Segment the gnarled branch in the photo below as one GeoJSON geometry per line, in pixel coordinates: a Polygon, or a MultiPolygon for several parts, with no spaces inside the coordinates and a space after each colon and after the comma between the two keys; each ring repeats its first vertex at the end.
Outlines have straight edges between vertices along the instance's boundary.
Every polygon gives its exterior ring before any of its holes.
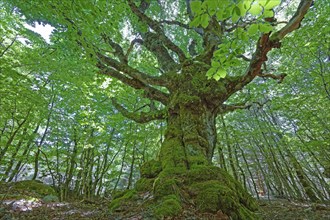
{"type": "Polygon", "coordinates": [[[173,20],[161,20],[160,23],[164,23],[170,25],[176,25],[186,29],[191,29],[188,24],[185,24],[181,22],[173,20]]]}
{"type": "Polygon", "coordinates": [[[146,123],[155,120],[161,120],[166,118],[166,111],[165,109],[152,111],[150,112],[142,112],[140,113],[130,112],[125,108],[121,105],[119,104],[115,98],[111,98],[112,103],[115,108],[124,116],[138,123],[146,123]]]}
{"type": "Polygon", "coordinates": [[[266,103],[270,101],[269,99],[268,99],[263,102],[253,102],[249,104],[245,103],[240,103],[228,105],[226,104],[221,104],[218,109],[218,113],[223,114],[230,112],[232,112],[239,109],[243,110],[244,109],[250,109],[254,104],[254,106],[258,106],[258,108],[262,108],[266,103]]]}
{"type": "Polygon", "coordinates": [[[139,9],[132,0],[128,0],[128,4],[131,9],[131,10],[140,20],[144,22],[156,32],[157,32],[157,38],[161,40],[166,47],[171,50],[178,55],[179,59],[181,63],[185,60],[186,60],[186,57],[183,51],[168,38],[165,34],[161,26],[158,22],[153,20],[147,16],[140,10],[139,9]]]}
{"type": "Polygon", "coordinates": [[[300,27],[301,22],[306,14],[308,10],[311,6],[313,2],[313,0],[301,0],[301,1],[295,13],[288,23],[281,29],[273,34],[272,33],[271,40],[274,41],[279,41],[283,39],[288,33],[292,32],[300,27]]]}
{"type": "Polygon", "coordinates": [[[312,0],[301,0],[296,12],[290,20],[288,24],[280,30],[276,32],[270,36],[270,33],[266,34],[262,34],[257,43],[255,53],[254,53],[249,66],[245,74],[241,77],[236,80],[231,82],[227,84],[228,92],[228,97],[235,92],[241,89],[246,85],[252,81],[257,75],[262,75],[261,68],[264,62],[267,61],[267,53],[274,48],[278,48],[281,46],[280,41],[287,34],[297,29],[312,3],[312,0]]]}
{"type": "Polygon", "coordinates": [[[110,66],[107,66],[100,61],[97,65],[100,70],[100,73],[106,75],[113,77],[117,79],[127,85],[133,88],[137,89],[141,89],[145,91],[145,96],[151,99],[153,99],[158,101],[166,105],[168,101],[168,94],[165,93],[147,84],[145,84],[137,79],[131,78],[123,73],[110,66]]]}
{"type": "Polygon", "coordinates": [[[103,40],[107,43],[115,50],[114,55],[116,55],[120,61],[121,62],[127,64],[128,62],[127,58],[124,53],[123,49],[120,45],[116,43],[105,34],[100,35],[102,36],[103,40]]]}
{"type": "Polygon", "coordinates": [[[256,76],[258,76],[264,78],[270,78],[279,80],[278,83],[282,83],[284,79],[287,75],[288,74],[280,74],[278,75],[266,73],[261,73],[256,76]]]}
{"type": "Polygon", "coordinates": [[[143,40],[141,39],[135,39],[131,42],[130,46],[127,51],[125,55],[125,56],[128,60],[128,58],[131,52],[132,51],[135,44],[141,44],[142,45],[143,44],[143,40]]]}
{"type": "Polygon", "coordinates": [[[252,105],[253,104],[239,103],[237,104],[231,105],[221,104],[221,106],[219,107],[217,112],[221,114],[223,114],[234,111],[240,109],[247,109],[251,107],[252,105]]]}
{"type": "Polygon", "coordinates": [[[117,61],[116,60],[109,57],[100,53],[97,53],[98,58],[104,63],[118,71],[124,72],[124,73],[130,77],[139,81],[144,84],[148,84],[155,85],[163,86],[165,83],[163,79],[160,78],[162,77],[153,76],[143,73],[127,65],[117,61]]]}

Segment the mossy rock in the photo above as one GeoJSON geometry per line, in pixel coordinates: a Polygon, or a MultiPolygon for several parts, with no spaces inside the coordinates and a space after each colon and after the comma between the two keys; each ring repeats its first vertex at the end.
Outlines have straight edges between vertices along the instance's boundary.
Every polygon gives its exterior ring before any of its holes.
{"type": "Polygon", "coordinates": [[[125,208],[125,204],[126,206],[130,201],[134,201],[137,197],[137,192],[134,190],[126,190],[122,196],[115,198],[117,199],[112,200],[110,204],[109,205],[109,211],[112,212],[117,211],[121,211],[119,210],[125,208]]]}
{"type": "Polygon", "coordinates": [[[174,178],[166,178],[160,177],[156,179],[154,185],[154,190],[153,192],[156,199],[165,197],[166,196],[173,194],[174,195],[178,195],[180,190],[177,184],[177,180],[174,178]]]}
{"type": "Polygon", "coordinates": [[[59,202],[59,198],[57,196],[53,195],[48,195],[42,198],[42,200],[43,202],[48,203],[55,202],[59,202]]]}
{"type": "Polygon", "coordinates": [[[156,160],[150,160],[142,165],[141,170],[140,168],[141,177],[148,178],[153,178],[157,176],[162,170],[162,167],[160,162],[156,160]]]}
{"type": "Polygon", "coordinates": [[[7,194],[0,194],[0,200],[22,200],[20,199],[30,200],[37,199],[33,196],[31,196],[19,194],[11,194],[5,193],[7,194]]]}
{"type": "Polygon", "coordinates": [[[207,181],[201,182],[193,184],[188,188],[196,205],[197,209],[201,212],[206,212],[215,213],[220,210],[224,213],[229,216],[234,220],[242,220],[240,219],[249,220],[258,219],[252,211],[254,207],[248,207],[244,204],[242,204],[240,195],[234,190],[229,187],[224,183],[216,180],[209,180],[207,181]]]}
{"type": "Polygon", "coordinates": [[[139,192],[148,192],[146,191],[152,192],[153,188],[153,186],[155,179],[153,178],[150,179],[146,178],[140,178],[135,184],[135,189],[139,192]]]}
{"type": "Polygon", "coordinates": [[[40,181],[36,180],[23,180],[25,181],[21,181],[13,183],[13,190],[22,191],[27,191],[36,193],[36,194],[41,196],[41,197],[49,195],[56,195],[56,193],[55,189],[51,186],[44,184],[40,181]]]}
{"type": "MultiPolygon", "coordinates": [[[[185,167],[177,166],[179,167],[167,166],[160,171],[156,178],[150,178],[144,177],[137,181],[135,188],[136,191],[128,191],[122,192],[114,199],[110,205],[110,211],[118,211],[125,210],[130,207],[134,202],[143,201],[144,192],[153,192],[153,199],[143,203],[143,210],[147,212],[152,211],[153,215],[153,219],[158,219],[171,218],[177,216],[178,218],[183,217],[182,207],[193,207],[190,205],[195,204],[194,211],[197,209],[199,213],[209,213],[213,215],[220,213],[234,220],[253,220],[259,218],[252,212],[257,210],[257,203],[248,192],[244,189],[240,183],[224,170],[218,167],[195,163],[188,171],[185,167]]],[[[149,177],[154,175],[148,175],[149,177]]]]}
{"type": "Polygon", "coordinates": [[[153,211],[154,211],[155,217],[159,219],[163,219],[165,217],[173,217],[178,215],[181,213],[182,209],[181,203],[179,199],[176,195],[167,195],[169,196],[165,196],[155,207],[153,211]]]}
{"type": "Polygon", "coordinates": [[[220,182],[231,190],[237,193],[238,196],[241,203],[250,209],[254,211],[257,210],[258,205],[254,198],[244,189],[243,189],[242,185],[229,174],[224,170],[218,167],[212,166],[198,166],[188,171],[185,178],[185,184],[190,185],[195,183],[208,181],[213,180],[219,181],[220,182]]]}

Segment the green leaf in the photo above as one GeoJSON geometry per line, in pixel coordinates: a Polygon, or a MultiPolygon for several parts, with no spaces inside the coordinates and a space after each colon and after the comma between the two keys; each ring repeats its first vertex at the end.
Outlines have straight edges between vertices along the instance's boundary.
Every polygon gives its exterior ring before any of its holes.
{"type": "Polygon", "coordinates": [[[223,63],[226,61],[227,57],[223,54],[222,53],[219,57],[220,62],[223,63]]]}
{"type": "Polygon", "coordinates": [[[243,0],[243,5],[246,10],[248,10],[250,7],[253,1],[254,0],[245,0],[244,2],[243,0]]]}
{"type": "Polygon", "coordinates": [[[213,77],[216,81],[220,80],[221,77],[219,75],[215,74],[213,77]]]}
{"type": "Polygon", "coordinates": [[[274,17],[274,12],[271,10],[265,10],[263,14],[264,17],[266,18],[270,17],[274,17]]]}
{"type": "Polygon", "coordinates": [[[216,61],[212,60],[211,66],[214,67],[220,67],[220,63],[216,61]]]}
{"type": "Polygon", "coordinates": [[[218,70],[217,69],[216,67],[214,67],[210,68],[207,72],[206,75],[209,79],[213,77],[214,73],[218,70]]]}
{"type": "Polygon", "coordinates": [[[249,39],[249,37],[248,37],[246,32],[244,31],[245,32],[241,32],[240,37],[240,39],[244,41],[248,41],[249,39]]]}
{"type": "Polygon", "coordinates": [[[213,16],[217,11],[218,6],[218,2],[214,0],[209,0],[205,1],[207,5],[208,11],[211,16],[213,16]]]}
{"type": "Polygon", "coordinates": [[[259,5],[263,7],[265,7],[267,3],[268,0],[258,0],[259,5]]]}
{"type": "MultiPolygon", "coordinates": [[[[233,10],[236,14],[236,15],[241,16],[241,12],[239,7],[237,6],[235,6],[233,10]]],[[[234,14],[234,13],[233,12],[233,14],[234,14]]]]}
{"type": "Polygon", "coordinates": [[[210,19],[210,18],[208,14],[204,14],[202,15],[201,16],[201,25],[204,29],[205,28],[208,26],[210,19]]]}
{"type": "Polygon", "coordinates": [[[246,7],[246,4],[243,2],[240,3],[236,6],[238,7],[240,11],[240,15],[243,16],[245,15],[249,7],[246,7]]]}
{"type": "Polygon", "coordinates": [[[198,27],[201,23],[201,16],[197,16],[190,22],[189,26],[192,27],[198,27]]]}
{"type": "Polygon", "coordinates": [[[249,11],[251,13],[249,14],[255,15],[259,15],[262,11],[262,7],[258,4],[254,3],[254,5],[253,3],[249,11]]]}
{"type": "Polygon", "coordinates": [[[240,17],[239,13],[241,12],[237,12],[236,8],[238,8],[239,11],[239,9],[240,8],[236,7],[234,9],[233,7],[232,14],[232,18],[231,18],[233,22],[237,22],[239,19],[240,17]]]}
{"type": "Polygon", "coordinates": [[[257,33],[258,29],[258,24],[253,24],[247,29],[249,30],[247,30],[249,35],[253,35],[257,33]]]}
{"type": "Polygon", "coordinates": [[[269,0],[265,6],[265,9],[271,9],[277,6],[281,3],[281,0],[269,0]]]}
{"type": "Polygon", "coordinates": [[[219,21],[223,21],[224,19],[224,10],[219,10],[216,12],[216,16],[219,21]]]}
{"type": "Polygon", "coordinates": [[[227,73],[225,69],[221,68],[219,68],[215,75],[214,74],[213,78],[218,81],[219,79],[224,78],[226,77],[227,73]]]}
{"type": "Polygon", "coordinates": [[[270,24],[266,23],[264,24],[259,24],[259,30],[264,33],[268,33],[273,30],[273,28],[270,24]]]}
{"type": "Polygon", "coordinates": [[[202,2],[198,1],[192,1],[191,4],[191,8],[192,12],[196,14],[200,14],[202,11],[202,2]]]}

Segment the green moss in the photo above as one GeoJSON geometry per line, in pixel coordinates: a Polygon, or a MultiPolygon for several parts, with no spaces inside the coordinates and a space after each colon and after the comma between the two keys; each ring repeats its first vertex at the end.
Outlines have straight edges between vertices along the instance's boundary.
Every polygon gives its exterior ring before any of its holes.
{"type": "Polygon", "coordinates": [[[49,203],[50,202],[59,202],[59,198],[56,196],[52,195],[48,195],[42,198],[43,202],[49,203]]]}
{"type": "Polygon", "coordinates": [[[187,172],[187,176],[186,179],[189,185],[190,184],[197,182],[212,180],[216,180],[223,181],[227,182],[227,180],[229,177],[230,179],[229,174],[222,172],[223,171],[219,168],[214,166],[200,165],[196,165],[192,167],[192,169],[187,172]]]}
{"type": "Polygon", "coordinates": [[[126,192],[127,194],[127,190],[121,189],[120,190],[116,190],[112,191],[111,196],[112,196],[112,200],[113,199],[119,198],[125,195],[126,192]]]}
{"type": "Polygon", "coordinates": [[[111,201],[111,203],[109,205],[109,211],[112,212],[118,209],[122,206],[128,203],[128,202],[137,198],[137,194],[135,190],[127,190],[122,196],[115,199],[111,201]]]}
{"type": "Polygon", "coordinates": [[[147,192],[147,191],[151,192],[153,189],[153,184],[155,180],[154,178],[149,179],[147,178],[141,178],[136,182],[135,187],[135,189],[139,192],[147,192]]]}
{"type": "Polygon", "coordinates": [[[56,195],[56,191],[50,186],[42,183],[41,181],[31,180],[25,180],[23,181],[22,181],[14,183],[13,188],[15,190],[21,191],[19,190],[21,190],[33,192],[41,196],[54,195],[56,195]]]}
{"type": "Polygon", "coordinates": [[[171,194],[178,195],[179,191],[179,189],[177,185],[177,181],[173,178],[164,178],[160,177],[156,179],[154,185],[154,195],[156,199],[158,199],[171,194]]]}
{"type": "Polygon", "coordinates": [[[222,186],[218,181],[212,180],[214,181],[207,181],[205,182],[192,184],[190,188],[192,194],[196,194],[195,203],[196,201],[197,209],[203,212],[212,212],[214,213],[218,211],[221,207],[220,198],[221,192],[224,192],[230,189],[226,188],[228,187],[222,186]]]}
{"type": "Polygon", "coordinates": [[[31,200],[38,199],[32,196],[30,196],[19,194],[0,194],[0,200],[21,200],[19,199],[31,200]]]}
{"type": "Polygon", "coordinates": [[[208,163],[207,159],[203,156],[198,155],[194,156],[188,156],[188,158],[189,164],[191,169],[193,169],[199,166],[203,165],[207,165],[208,163]]]}
{"type": "Polygon", "coordinates": [[[165,196],[155,208],[154,210],[154,214],[155,214],[157,218],[162,219],[165,217],[170,217],[177,216],[182,210],[181,203],[177,196],[175,195],[167,195],[169,196],[165,196]]]}
{"type": "Polygon", "coordinates": [[[187,172],[187,171],[186,167],[169,167],[165,169],[159,174],[159,177],[168,178],[172,178],[177,177],[175,178],[180,178],[180,176],[186,172],[187,172]]]}
{"type": "Polygon", "coordinates": [[[161,161],[151,160],[143,164],[140,170],[141,174],[141,177],[152,178],[156,177],[162,170],[161,161]]]}
{"type": "Polygon", "coordinates": [[[239,215],[241,218],[242,219],[258,219],[260,218],[256,216],[256,215],[245,208],[240,207],[239,210],[239,215]]]}
{"type": "Polygon", "coordinates": [[[194,196],[193,200],[194,200],[198,210],[202,212],[210,212],[215,213],[220,210],[230,217],[235,220],[241,220],[239,219],[250,220],[257,219],[255,215],[251,211],[248,207],[244,206],[240,201],[240,195],[236,191],[232,189],[224,183],[220,181],[216,180],[210,180],[208,181],[195,183],[191,185],[189,189],[194,196]]]}
{"type": "Polygon", "coordinates": [[[162,168],[165,169],[169,167],[186,167],[186,165],[185,161],[186,161],[184,149],[182,146],[181,140],[177,138],[172,138],[163,143],[160,154],[160,157],[162,168]]]}
{"type": "Polygon", "coordinates": [[[196,103],[200,102],[200,97],[192,95],[188,95],[183,93],[179,93],[181,94],[176,98],[181,101],[179,102],[182,104],[196,103]]]}

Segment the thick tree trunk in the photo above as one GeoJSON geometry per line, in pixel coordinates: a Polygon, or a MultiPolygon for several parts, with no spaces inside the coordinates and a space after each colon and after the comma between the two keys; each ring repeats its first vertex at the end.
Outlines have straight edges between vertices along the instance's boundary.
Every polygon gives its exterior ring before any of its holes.
{"type": "MultiPolygon", "coordinates": [[[[205,105],[198,103],[193,103],[192,101],[191,105],[187,105],[181,104],[169,110],[167,124],[167,128],[164,141],[161,148],[160,156],[160,160],[162,164],[162,168],[165,169],[171,167],[183,167],[190,170],[195,165],[210,165],[212,160],[216,142],[216,134],[215,121],[216,115],[211,112],[205,105]]],[[[181,102],[184,103],[185,99],[181,102]]]]}
{"type": "MultiPolygon", "coordinates": [[[[253,212],[257,207],[254,200],[238,182],[224,170],[218,167],[212,166],[212,159],[217,137],[215,124],[216,114],[211,111],[202,101],[192,101],[192,99],[183,99],[181,95],[181,99],[174,99],[169,108],[165,138],[162,144],[158,161],[154,160],[148,162],[143,165],[141,169],[141,178],[136,184],[135,189],[140,192],[152,192],[155,199],[151,206],[156,218],[161,219],[168,216],[176,216],[179,218],[186,218],[182,214],[182,207],[193,207],[201,213],[206,212],[222,216],[223,219],[230,217],[237,220],[242,219],[246,220],[258,219],[253,212]]],[[[114,199],[110,206],[110,210],[114,211],[119,207],[118,204],[127,204],[128,200],[132,197],[131,190],[122,197],[114,199]]]]}
{"type": "MultiPolygon", "coordinates": [[[[177,74],[169,86],[170,94],[166,104],[167,112],[166,116],[167,122],[167,127],[158,160],[153,160],[145,163],[141,168],[141,179],[136,182],[135,190],[142,192],[152,192],[155,200],[152,206],[156,218],[161,219],[168,216],[186,217],[180,216],[183,207],[195,207],[199,212],[218,213],[224,216],[229,216],[233,219],[257,219],[253,212],[257,207],[255,201],[237,181],[224,170],[218,167],[212,166],[212,160],[217,140],[216,123],[216,117],[222,104],[229,96],[228,92],[224,87],[224,82],[208,80],[205,76],[207,68],[199,63],[193,63],[183,67],[181,74],[177,74]]],[[[117,210],[119,204],[123,204],[133,196],[129,192],[122,197],[114,200],[110,206],[110,210],[117,210]]]]}

